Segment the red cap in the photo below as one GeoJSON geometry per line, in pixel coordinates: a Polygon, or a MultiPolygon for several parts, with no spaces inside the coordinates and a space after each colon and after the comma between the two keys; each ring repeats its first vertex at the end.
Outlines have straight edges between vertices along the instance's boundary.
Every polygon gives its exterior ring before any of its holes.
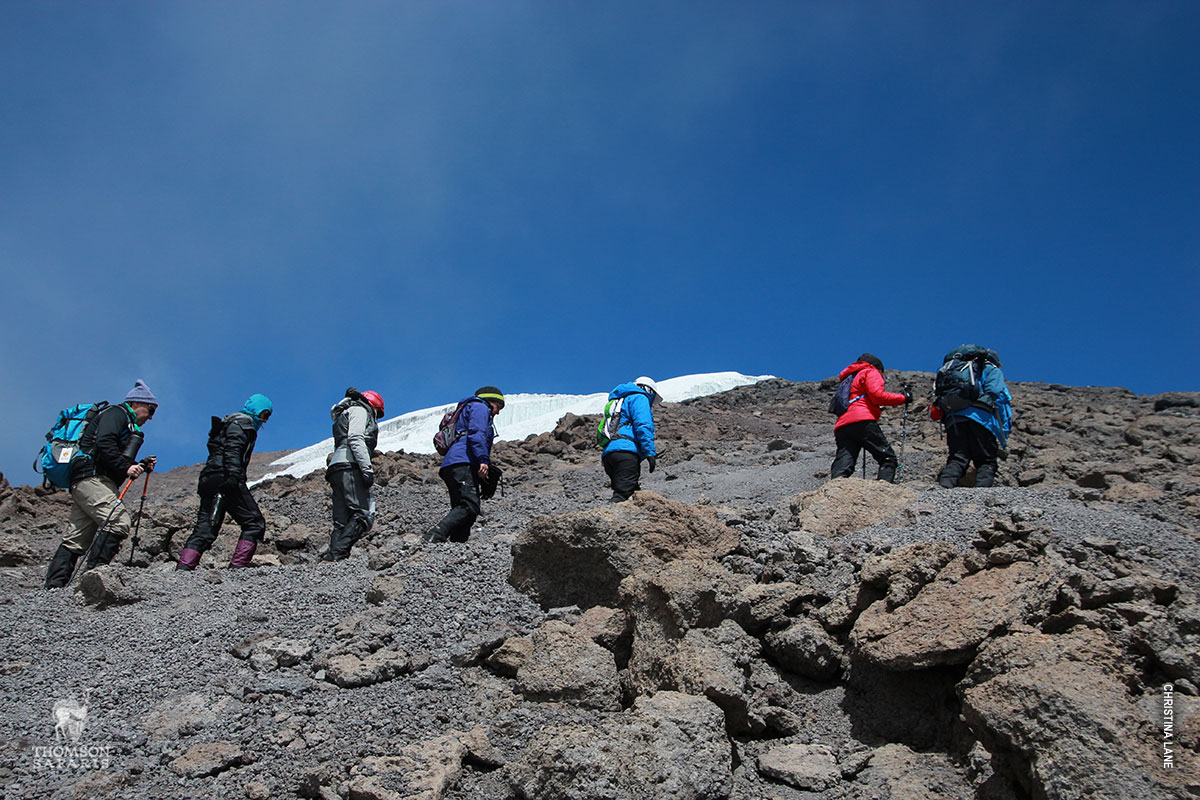
{"type": "Polygon", "coordinates": [[[377,417],[382,417],[384,413],[384,403],[383,399],[377,392],[368,390],[361,393],[361,395],[371,406],[377,410],[377,417]]]}

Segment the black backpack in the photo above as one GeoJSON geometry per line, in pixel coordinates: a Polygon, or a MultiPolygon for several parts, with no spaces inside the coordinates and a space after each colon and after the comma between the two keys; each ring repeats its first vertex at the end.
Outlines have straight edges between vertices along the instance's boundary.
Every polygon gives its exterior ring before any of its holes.
{"type": "Polygon", "coordinates": [[[982,374],[988,362],[1000,367],[999,359],[995,351],[973,345],[964,345],[947,353],[942,366],[935,376],[935,403],[946,413],[960,411],[972,406],[981,407],[994,412],[996,403],[982,390],[982,374]]]}
{"type": "Polygon", "coordinates": [[[852,403],[866,396],[865,394],[859,395],[855,397],[851,397],[851,389],[854,378],[859,374],[860,370],[849,375],[839,383],[838,387],[830,401],[828,408],[829,412],[839,417],[847,411],[852,403]]]}

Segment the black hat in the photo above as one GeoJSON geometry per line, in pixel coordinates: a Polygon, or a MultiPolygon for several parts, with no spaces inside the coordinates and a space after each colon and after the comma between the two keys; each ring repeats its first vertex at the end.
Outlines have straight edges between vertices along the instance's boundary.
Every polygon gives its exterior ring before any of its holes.
{"type": "Polygon", "coordinates": [[[505,404],[505,399],[501,390],[494,386],[485,386],[475,390],[475,395],[481,399],[497,402],[502,409],[505,404]]]}
{"type": "Polygon", "coordinates": [[[876,356],[870,353],[862,353],[857,360],[859,362],[866,363],[874,367],[881,372],[884,370],[884,366],[881,360],[876,356]]]}

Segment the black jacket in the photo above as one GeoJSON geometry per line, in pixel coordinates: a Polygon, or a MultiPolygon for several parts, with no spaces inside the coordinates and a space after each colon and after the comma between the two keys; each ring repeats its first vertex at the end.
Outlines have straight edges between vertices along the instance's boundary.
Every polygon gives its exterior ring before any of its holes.
{"type": "Polygon", "coordinates": [[[79,440],[80,452],[72,461],[70,482],[72,486],[83,480],[97,475],[108,478],[119,484],[124,481],[128,469],[136,460],[136,452],[131,459],[124,451],[133,432],[138,429],[134,412],[127,404],[110,405],[99,413],[84,430],[79,440]]]}
{"type": "Polygon", "coordinates": [[[209,457],[200,475],[201,486],[225,486],[231,488],[246,481],[246,471],[252,455],[257,436],[253,418],[246,413],[236,412],[223,418],[213,417],[208,442],[209,457]]]}

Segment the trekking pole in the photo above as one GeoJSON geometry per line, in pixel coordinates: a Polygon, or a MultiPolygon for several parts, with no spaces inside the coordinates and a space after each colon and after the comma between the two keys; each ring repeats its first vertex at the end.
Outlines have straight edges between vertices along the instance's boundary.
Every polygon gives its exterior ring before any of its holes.
{"type": "Polygon", "coordinates": [[[131,539],[131,548],[128,561],[126,566],[133,567],[133,558],[138,542],[138,535],[148,488],[148,480],[150,472],[148,471],[144,473],[145,477],[144,484],[136,520],[131,539]]]}
{"type": "Polygon", "coordinates": [[[104,522],[98,529],[82,558],[77,562],[67,583],[68,586],[74,579],[78,571],[80,564],[86,564],[92,550],[96,548],[98,542],[100,542],[112,517],[116,512],[128,489],[133,484],[134,478],[129,478],[120,492],[117,498],[117,502],[110,511],[104,522]]]}
{"type": "Polygon", "coordinates": [[[900,459],[897,468],[897,475],[899,475],[904,466],[904,459],[908,410],[908,403],[905,403],[902,421],[902,430],[900,454],[900,459]]]}
{"type": "Polygon", "coordinates": [[[866,478],[866,449],[864,448],[862,452],[862,479],[865,480],[866,478]]]}

